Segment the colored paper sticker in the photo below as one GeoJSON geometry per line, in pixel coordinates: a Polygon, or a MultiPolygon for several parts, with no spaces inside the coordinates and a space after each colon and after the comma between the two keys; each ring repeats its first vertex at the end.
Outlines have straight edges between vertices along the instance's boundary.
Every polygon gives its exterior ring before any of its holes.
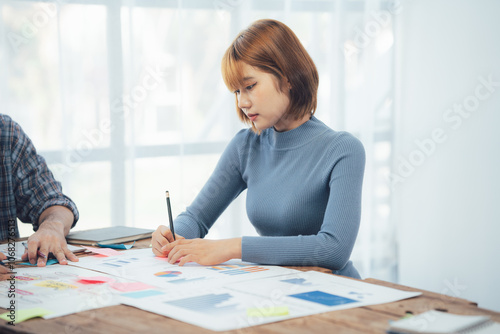
{"type": "Polygon", "coordinates": [[[79,288],[78,287],[67,283],[51,280],[47,280],[34,284],[37,286],[51,288],[58,290],[75,289],[79,288]]]}
{"type": "Polygon", "coordinates": [[[93,252],[94,253],[106,256],[114,256],[121,255],[124,253],[108,248],[101,248],[85,246],[81,246],[88,250],[93,252]]]}
{"type": "Polygon", "coordinates": [[[140,282],[116,282],[109,285],[114,289],[124,292],[138,291],[141,290],[153,289],[154,287],[150,285],[140,282]]]}
{"type": "Polygon", "coordinates": [[[99,284],[104,284],[108,282],[106,281],[98,280],[84,279],[80,279],[75,282],[77,283],[86,285],[99,284]]]}
{"type": "Polygon", "coordinates": [[[97,284],[113,282],[115,281],[113,278],[104,276],[84,277],[82,277],[80,276],[77,282],[77,283],[86,284],[97,284]]]}
{"type": "MultiPolygon", "coordinates": [[[[59,263],[57,259],[49,259],[48,261],[47,259],[46,266],[47,266],[59,263]]],[[[37,266],[37,264],[32,264],[28,262],[24,262],[20,264],[24,265],[33,266],[37,266]]]]}
{"type": "Polygon", "coordinates": [[[133,298],[143,298],[158,295],[164,294],[164,292],[156,290],[146,290],[142,291],[131,292],[125,293],[120,295],[123,296],[133,298]]]}
{"type": "Polygon", "coordinates": [[[16,324],[32,318],[38,317],[42,317],[49,314],[53,313],[53,312],[43,308],[37,307],[38,308],[22,309],[16,310],[12,315],[10,311],[0,315],[0,318],[9,322],[12,321],[16,324]]]}
{"type": "Polygon", "coordinates": [[[133,244],[129,245],[121,244],[102,244],[98,243],[97,245],[102,248],[122,249],[126,250],[130,249],[135,245],[135,241],[134,240],[133,244]]]}
{"type": "Polygon", "coordinates": [[[247,311],[247,316],[250,317],[261,317],[282,316],[287,315],[289,314],[289,310],[287,306],[275,306],[277,307],[272,307],[252,308],[248,308],[247,311]]]}

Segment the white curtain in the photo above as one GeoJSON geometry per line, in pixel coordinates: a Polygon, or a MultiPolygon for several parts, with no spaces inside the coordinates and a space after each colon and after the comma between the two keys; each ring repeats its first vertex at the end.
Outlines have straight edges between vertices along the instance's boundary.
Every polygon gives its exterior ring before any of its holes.
{"type": "MultiPolygon", "coordinates": [[[[22,125],[63,185],[63,189],[78,205],[81,215],[79,229],[122,224],[152,228],[167,222],[164,193],[168,189],[172,197],[174,215],[179,214],[194,198],[210,174],[226,144],[241,126],[234,111],[234,98],[224,86],[220,72],[220,60],[226,48],[239,31],[258,18],[280,19],[294,30],[312,56],[321,74],[317,117],[335,129],[349,131],[361,139],[368,154],[364,186],[362,224],[352,258],[363,277],[375,277],[395,282],[397,260],[395,230],[391,217],[390,163],[392,158],[394,82],[394,21],[402,6],[390,1],[266,0],[259,1],[225,0],[199,0],[169,1],[157,0],[113,1],[104,0],[12,1],[0,0],[0,90],[1,112],[10,115],[22,125]]],[[[209,234],[211,239],[256,234],[246,217],[243,193],[219,220],[209,234]]],[[[29,227],[21,230],[25,236],[31,233],[29,227]]]]}

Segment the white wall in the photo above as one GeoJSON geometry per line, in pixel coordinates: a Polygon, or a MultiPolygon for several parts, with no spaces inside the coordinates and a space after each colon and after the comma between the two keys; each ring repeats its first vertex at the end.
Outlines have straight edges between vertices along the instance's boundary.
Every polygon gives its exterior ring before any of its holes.
{"type": "Polygon", "coordinates": [[[392,179],[394,187],[394,217],[398,230],[399,258],[399,283],[463,298],[476,302],[482,307],[500,311],[500,47],[500,1],[490,0],[449,1],[443,0],[403,0],[402,12],[396,17],[402,33],[396,39],[399,59],[397,83],[401,93],[397,108],[398,112],[395,158],[392,179]],[[462,116],[453,111],[454,104],[465,104],[473,111],[462,116]],[[487,80],[491,76],[497,87],[486,87],[479,78],[487,80]],[[426,141],[425,149],[420,148],[415,141],[426,141]],[[431,145],[432,132],[440,143],[431,145]]]}

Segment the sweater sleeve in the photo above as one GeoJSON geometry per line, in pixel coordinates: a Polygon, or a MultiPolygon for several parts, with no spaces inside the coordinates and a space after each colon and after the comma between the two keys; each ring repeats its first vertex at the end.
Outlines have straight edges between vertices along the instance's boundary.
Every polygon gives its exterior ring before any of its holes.
{"type": "Polygon", "coordinates": [[[361,212],[361,195],[365,161],[365,151],[360,141],[351,135],[344,136],[339,146],[331,153],[335,156],[329,178],[329,195],[323,220],[320,231],[315,235],[284,236],[280,237],[273,236],[243,237],[242,242],[242,260],[256,263],[277,265],[318,266],[331,269],[335,272],[342,274],[342,270],[348,264],[351,252],[355,242],[359,228],[361,212]]]}
{"type": "Polygon", "coordinates": [[[211,227],[222,213],[229,205],[247,186],[242,177],[239,155],[239,149],[245,145],[246,136],[247,130],[241,130],[227,146],[210,177],[191,205],[174,220],[176,234],[178,234],[188,239],[197,238],[203,238],[211,227]]]}

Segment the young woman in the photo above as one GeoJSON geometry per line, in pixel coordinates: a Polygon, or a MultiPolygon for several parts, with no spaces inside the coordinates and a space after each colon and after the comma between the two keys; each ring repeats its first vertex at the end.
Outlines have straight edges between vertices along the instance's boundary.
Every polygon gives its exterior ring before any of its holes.
{"type": "Polygon", "coordinates": [[[333,131],[314,116],[317,102],[318,72],[312,60],[292,30],[282,23],[274,20],[259,20],[240,33],[226,51],[222,61],[222,73],[226,86],[235,94],[238,117],[253,128],[239,131],[224,151],[212,175],[191,205],[175,219],[176,241],[168,227],[160,226],[153,234],[153,252],[158,256],[168,256],[170,263],[196,262],[203,265],[214,265],[235,258],[260,264],[323,267],[331,269],[332,273],[359,278],[359,274],[349,259],[359,228],[361,208],[361,192],[365,161],[365,154],[361,142],[349,133],[333,131]],[[247,214],[260,236],[218,240],[202,239],[219,216],[236,197],[247,188],[247,214]]]}

